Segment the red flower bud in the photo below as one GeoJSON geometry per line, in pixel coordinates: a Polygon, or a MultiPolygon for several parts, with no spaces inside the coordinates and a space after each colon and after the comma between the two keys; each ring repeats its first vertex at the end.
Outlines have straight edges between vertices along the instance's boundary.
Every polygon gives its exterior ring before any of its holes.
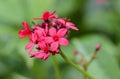
{"type": "Polygon", "coordinates": [[[97,44],[96,47],[96,49],[94,50],[99,51],[101,49],[101,45],[99,44],[97,44]]]}

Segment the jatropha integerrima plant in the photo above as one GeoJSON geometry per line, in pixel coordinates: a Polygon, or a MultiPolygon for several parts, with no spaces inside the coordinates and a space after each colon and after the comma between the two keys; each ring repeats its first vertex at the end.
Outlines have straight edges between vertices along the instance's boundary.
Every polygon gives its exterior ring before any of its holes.
{"type": "Polygon", "coordinates": [[[60,46],[67,46],[69,45],[68,36],[68,35],[70,31],[70,29],[78,31],[77,30],[79,29],[71,22],[70,22],[65,18],[60,18],[56,16],[55,15],[56,11],[54,11],[51,13],[48,11],[47,11],[43,13],[42,17],[38,18],[34,18],[34,20],[40,20],[40,23],[34,23],[33,27],[31,29],[28,23],[26,22],[22,22],[22,24],[24,28],[24,29],[19,31],[18,33],[21,39],[22,38],[23,38],[27,36],[29,37],[29,43],[25,46],[25,50],[28,50],[28,55],[29,53],[30,57],[35,57],[40,59],[45,60],[52,54],[52,55],[59,54],[63,57],[64,60],[76,69],[85,75],[87,78],[92,79],[93,79],[88,73],[75,64],[64,55],[60,49],[60,46]],[[33,51],[34,47],[37,50],[33,51]]]}
{"type": "Polygon", "coordinates": [[[54,15],[55,13],[55,11],[54,11],[51,13],[47,11],[45,12],[44,12],[41,18],[34,18],[34,20],[41,20],[41,23],[35,24],[30,30],[30,28],[27,22],[22,22],[22,24],[24,28],[24,29],[19,31],[20,38],[25,38],[23,37],[29,36],[29,42],[26,46],[25,49],[29,51],[28,52],[30,56],[30,57],[34,57],[39,58],[43,60],[46,60],[50,55],[50,54],[54,55],[59,53],[60,51],[59,47],[60,45],[62,46],[66,46],[70,43],[69,42],[67,37],[70,30],[70,29],[77,30],[78,30],[72,22],[66,21],[68,20],[64,18],[60,18],[54,15]],[[37,45],[36,47],[36,51],[32,51],[35,46],[36,45],[37,45]]]}

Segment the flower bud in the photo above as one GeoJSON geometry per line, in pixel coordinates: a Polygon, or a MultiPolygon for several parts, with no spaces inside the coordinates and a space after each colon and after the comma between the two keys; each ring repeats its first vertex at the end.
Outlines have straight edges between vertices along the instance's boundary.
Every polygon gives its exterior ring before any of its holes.
{"type": "Polygon", "coordinates": [[[75,50],[71,53],[75,56],[79,54],[79,51],[75,50]]]}
{"type": "Polygon", "coordinates": [[[96,49],[94,50],[99,51],[101,49],[101,45],[99,44],[97,44],[96,47],[96,49]]]}

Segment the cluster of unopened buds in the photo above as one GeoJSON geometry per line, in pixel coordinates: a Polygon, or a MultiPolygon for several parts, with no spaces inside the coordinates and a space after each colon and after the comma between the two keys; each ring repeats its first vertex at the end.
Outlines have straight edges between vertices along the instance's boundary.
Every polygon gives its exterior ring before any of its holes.
{"type": "Polygon", "coordinates": [[[51,13],[47,11],[43,13],[42,17],[38,18],[34,18],[34,20],[40,20],[41,22],[37,24],[34,24],[32,28],[30,28],[27,22],[22,22],[22,24],[24,28],[25,29],[20,30],[18,33],[21,39],[22,38],[23,38],[27,36],[29,37],[29,42],[25,47],[26,50],[28,50],[28,55],[29,53],[30,57],[34,57],[39,58],[43,60],[46,60],[50,55],[50,54],[54,55],[60,53],[60,46],[67,46],[69,43],[68,38],[67,38],[70,31],[70,29],[77,30],[78,30],[72,22],[70,22],[65,18],[59,18],[55,15],[53,15],[57,12],[54,11],[51,13]],[[36,48],[36,49],[34,52],[33,49],[36,48]]]}

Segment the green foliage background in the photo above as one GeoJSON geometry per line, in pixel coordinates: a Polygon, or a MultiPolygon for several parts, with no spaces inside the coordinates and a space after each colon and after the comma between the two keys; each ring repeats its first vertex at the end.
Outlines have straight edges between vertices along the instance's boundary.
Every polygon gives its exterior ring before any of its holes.
{"type": "MultiPolygon", "coordinates": [[[[100,43],[102,45],[102,49],[100,50],[98,54],[98,58],[93,62],[89,68],[88,72],[96,79],[120,79],[120,0],[104,0],[105,2],[100,4],[100,3],[95,2],[99,0],[0,0],[0,79],[56,79],[55,74],[53,63],[51,57],[46,60],[47,61],[42,61],[39,59],[32,58],[32,59],[28,57],[27,51],[24,50],[24,46],[28,43],[28,39],[19,39],[18,32],[22,27],[21,24],[22,21],[26,21],[30,23],[32,26],[31,21],[32,21],[34,17],[38,17],[42,15],[43,12],[47,10],[51,11],[55,10],[57,11],[57,15],[61,17],[65,17],[69,18],[73,22],[74,22],[79,29],[79,31],[72,31],[70,37],[70,45],[67,47],[62,47],[62,49],[67,57],[74,61],[80,57],[75,57],[72,55],[72,51],[77,50],[86,55],[86,57],[89,61],[91,53],[94,52],[94,51],[96,44],[100,43]]],[[[82,79],[82,75],[77,71],[66,63],[59,55],[56,55],[56,62],[57,60],[59,66],[62,79],[82,79]]]]}

